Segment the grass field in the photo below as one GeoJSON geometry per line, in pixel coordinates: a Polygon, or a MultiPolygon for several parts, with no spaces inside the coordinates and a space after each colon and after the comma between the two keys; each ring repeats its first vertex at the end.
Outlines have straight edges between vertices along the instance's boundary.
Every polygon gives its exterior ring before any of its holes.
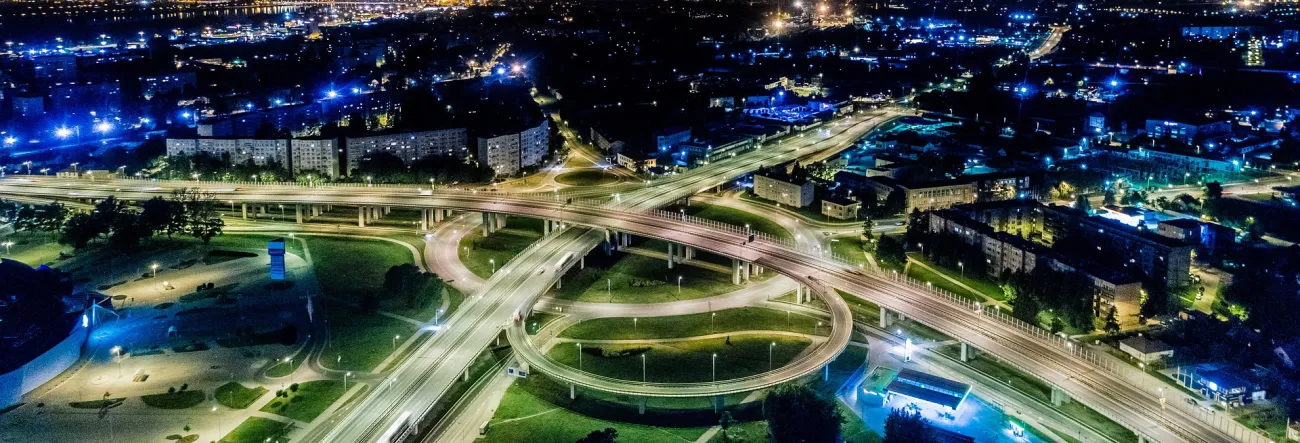
{"type": "Polygon", "coordinates": [[[516,255],[541,238],[543,229],[541,220],[512,216],[508,216],[506,227],[486,237],[482,236],[482,229],[476,229],[463,237],[460,243],[459,257],[462,263],[474,274],[485,279],[491,276],[494,268],[499,270],[516,255]]]}
{"type": "Polygon", "coordinates": [[[186,409],[197,405],[203,402],[206,398],[203,390],[187,390],[170,393],[165,393],[149,395],[145,395],[141,397],[142,401],[149,406],[162,409],[186,409]]]}
{"type": "MultiPolygon", "coordinates": [[[[693,203],[689,206],[684,208],[687,215],[698,217],[739,226],[749,224],[751,229],[778,237],[787,238],[793,238],[792,234],[785,228],[775,222],[756,214],[727,207],[702,203],[693,203]]],[[[674,206],[667,209],[673,211],[677,211],[683,208],[674,206]]]]}
{"type": "Polygon", "coordinates": [[[697,427],[680,427],[652,426],[591,417],[568,409],[574,402],[552,390],[538,389],[538,385],[548,383],[543,377],[534,376],[519,380],[508,389],[491,421],[490,430],[480,441],[487,443],[544,443],[577,441],[592,431],[611,427],[618,430],[618,440],[624,442],[651,443],[678,443],[694,441],[707,430],[707,426],[697,427]]]}
{"type": "Polygon", "coordinates": [[[986,301],[984,297],[976,295],[972,293],[926,268],[914,265],[909,267],[907,273],[908,277],[925,282],[931,283],[935,287],[950,292],[955,295],[964,299],[972,301],[982,302],[986,301]]]}
{"type": "MultiPolygon", "coordinates": [[[[323,359],[332,368],[346,370],[369,371],[379,364],[393,349],[393,336],[407,337],[416,332],[416,326],[384,315],[363,312],[355,306],[368,295],[381,295],[384,274],[394,265],[412,262],[411,252],[406,248],[390,242],[313,237],[306,240],[313,256],[314,270],[320,285],[327,298],[325,304],[330,326],[330,339],[323,355],[335,357],[323,359]]],[[[418,310],[416,316],[430,309],[436,309],[436,303],[418,310]]],[[[394,300],[384,304],[400,303],[394,300]]]]}
{"type": "Polygon", "coordinates": [[[617,182],[619,177],[603,169],[583,169],[574,171],[563,173],[555,177],[555,181],[561,184],[571,186],[601,186],[617,182]]]}
{"type": "Polygon", "coordinates": [[[845,235],[833,237],[829,240],[830,250],[839,256],[848,259],[852,264],[867,263],[862,246],[862,242],[859,238],[859,235],[845,235]]]}
{"type": "Polygon", "coordinates": [[[242,409],[246,408],[268,391],[260,386],[252,388],[248,388],[237,382],[232,381],[221,386],[216,389],[214,395],[219,403],[225,406],[236,409],[242,409]]]}
{"type": "Polygon", "coordinates": [[[1286,437],[1286,428],[1288,424],[1286,408],[1274,401],[1258,402],[1231,409],[1231,413],[1236,421],[1248,428],[1265,433],[1271,439],[1275,441],[1284,441],[1286,437]]]}
{"type": "Polygon", "coordinates": [[[297,392],[284,391],[290,393],[288,398],[279,397],[263,406],[260,411],[281,415],[296,420],[307,422],[311,422],[345,393],[341,381],[331,380],[318,380],[299,383],[297,392]]]}
{"type": "Polygon", "coordinates": [[[59,260],[61,250],[64,251],[64,246],[59,244],[57,234],[30,233],[24,232],[15,234],[6,238],[6,242],[13,242],[13,244],[6,248],[4,258],[15,260],[36,268],[43,264],[51,264],[59,260]]]}
{"type": "Polygon", "coordinates": [[[675,265],[674,269],[667,269],[667,260],[632,254],[615,254],[616,261],[606,268],[598,262],[606,259],[599,253],[589,257],[586,269],[570,271],[561,289],[554,290],[557,299],[605,303],[656,303],[695,299],[723,294],[741,288],[732,284],[731,275],[688,265],[675,265]],[[679,276],[681,280],[680,293],[677,285],[679,276]]]}
{"type": "Polygon", "coordinates": [[[607,318],[583,321],[568,328],[560,333],[559,337],[583,340],[617,340],[682,338],[737,331],[762,330],[786,331],[811,334],[816,329],[817,335],[827,335],[830,329],[824,325],[818,328],[819,321],[812,317],[764,308],[746,307],[716,311],[716,317],[709,313],[702,313],[677,316],[638,318],[634,323],[632,318],[607,318]]]}
{"type": "MultiPolygon", "coordinates": [[[[811,341],[803,338],[773,335],[744,335],[730,337],[730,344],[723,338],[713,338],[661,344],[599,345],[607,350],[638,348],[650,348],[641,354],[616,357],[605,357],[586,352],[582,355],[581,369],[595,374],[626,380],[642,381],[642,355],[644,355],[646,381],[684,383],[714,381],[714,355],[716,355],[716,380],[725,380],[757,374],[769,370],[769,350],[771,350],[771,369],[783,366],[810,345],[811,341]]],[[[577,344],[559,344],[548,353],[549,357],[561,363],[575,368],[579,367],[577,344]]],[[[588,345],[588,350],[597,345],[588,345]]]]}
{"type": "MultiPolygon", "coordinates": [[[[1006,297],[1005,293],[997,283],[984,276],[973,273],[967,273],[963,274],[960,269],[953,269],[933,263],[925,259],[918,254],[912,254],[912,259],[929,265],[937,271],[942,274],[959,281],[977,291],[979,295],[998,301],[1005,301],[1006,297]]],[[[962,290],[964,292],[969,295],[970,291],[962,290]]],[[[916,270],[916,265],[911,268],[916,270]]]]}
{"type": "Polygon", "coordinates": [[[225,436],[221,438],[220,443],[250,443],[281,442],[288,441],[279,438],[293,429],[293,425],[280,422],[275,420],[259,417],[250,417],[243,422],[225,436]]]}

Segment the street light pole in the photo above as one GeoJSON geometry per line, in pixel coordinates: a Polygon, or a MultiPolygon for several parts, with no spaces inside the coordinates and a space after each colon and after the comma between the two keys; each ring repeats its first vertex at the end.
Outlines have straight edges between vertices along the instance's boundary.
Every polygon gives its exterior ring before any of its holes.
{"type": "Polygon", "coordinates": [[[400,335],[395,335],[392,341],[393,349],[394,353],[396,350],[396,342],[400,337],[400,335]]]}
{"type": "Polygon", "coordinates": [[[769,348],[769,371],[773,370],[774,365],[773,364],[773,351],[775,346],[775,342],[771,342],[769,348]]]}
{"type": "Polygon", "coordinates": [[[681,288],[682,276],[679,276],[677,280],[677,293],[680,297],[681,292],[681,288]]]}
{"type": "Polygon", "coordinates": [[[643,366],[643,383],[647,381],[646,372],[646,356],[644,353],[640,355],[642,360],[643,366]]]}
{"type": "Polygon", "coordinates": [[[713,382],[716,383],[716,360],[717,354],[716,352],[712,354],[712,374],[713,382]]]}
{"type": "Polygon", "coordinates": [[[491,273],[495,274],[495,260],[490,258],[491,270],[492,268],[491,273]]]}

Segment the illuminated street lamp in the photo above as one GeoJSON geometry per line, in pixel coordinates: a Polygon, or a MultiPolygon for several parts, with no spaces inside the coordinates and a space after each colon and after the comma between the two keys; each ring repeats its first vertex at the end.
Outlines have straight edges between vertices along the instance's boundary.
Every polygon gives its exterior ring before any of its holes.
{"type": "Polygon", "coordinates": [[[493,259],[489,259],[489,261],[491,265],[492,268],[491,273],[495,274],[495,260],[493,259]]]}
{"type": "Polygon", "coordinates": [[[152,272],[151,277],[156,277],[156,271],[159,266],[157,263],[153,263],[150,267],[152,272]]]}
{"type": "Polygon", "coordinates": [[[400,335],[395,335],[392,341],[394,352],[396,349],[396,342],[399,338],[400,340],[400,335]]]}

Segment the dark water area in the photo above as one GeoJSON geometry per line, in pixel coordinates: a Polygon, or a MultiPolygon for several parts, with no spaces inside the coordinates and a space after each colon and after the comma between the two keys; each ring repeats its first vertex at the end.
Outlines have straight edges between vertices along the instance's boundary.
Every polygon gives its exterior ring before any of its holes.
{"type": "Polygon", "coordinates": [[[296,16],[307,9],[299,6],[250,6],[246,7],[218,5],[209,6],[173,3],[97,5],[93,7],[41,6],[26,3],[0,5],[0,39],[34,45],[51,43],[56,37],[62,38],[66,45],[100,40],[100,35],[108,35],[112,42],[139,39],[139,33],[165,35],[175,28],[188,32],[208,27],[217,28],[231,25],[271,23],[283,21],[286,13],[296,16]]]}

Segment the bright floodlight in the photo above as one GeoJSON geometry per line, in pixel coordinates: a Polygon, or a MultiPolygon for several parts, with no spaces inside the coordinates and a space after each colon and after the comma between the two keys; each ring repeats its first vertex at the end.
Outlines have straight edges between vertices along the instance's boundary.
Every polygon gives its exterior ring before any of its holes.
{"type": "Polygon", "coordinates": [[[107,133],[113,129],[113,125],[108,122],[100,122],[95,125],[94,128],[95,131],[101,133],[107,133]]]}
{"type": "Polygon", "coordinates": [[[4,144],[7,145],[11,145],[15,144],[17,140],[15,137],[9,136],[4,138],[4,144]]]}
{"type": "Polygon", "coordinates": [[[327,92],[327,98],[336,98],[338,95],[337,91],[331,90],[327,92]]]}
{"type": "Polygon", "coordinates": [[[505,73],[504,68],[498,68],[497,70],[497,74],[500,75],[505,73]]]}
{"type": "Polygon", "coordinates": [[[66,127],[60,127],[55,130],[55,134],[57,138],[63,139],[67,138],[72,134],[72,130],[66,127]]]}
{"type": "Polygon", "coordinates": [[[522,65],[518,64],[514,64],[513,66],[512,64],[512,72],[517,73],[521,72],[523,68],[522,65]]]}

